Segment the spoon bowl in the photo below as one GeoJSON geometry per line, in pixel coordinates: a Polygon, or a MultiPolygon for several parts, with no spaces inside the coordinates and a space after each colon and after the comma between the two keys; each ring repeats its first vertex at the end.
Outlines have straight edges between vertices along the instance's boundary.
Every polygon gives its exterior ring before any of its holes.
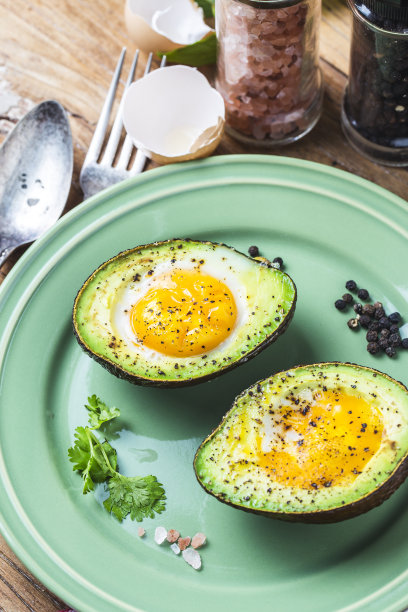
{"type": "Polygon", "coordinates": [[[73,151],[71,130],[65,111],[58,102],[50,100],[39,104],[23,117],[9,135],[0,149],[0,266],[16,247],[34,241],[55,223],[64,209],[71,184],[73,165],[73,151]]]}

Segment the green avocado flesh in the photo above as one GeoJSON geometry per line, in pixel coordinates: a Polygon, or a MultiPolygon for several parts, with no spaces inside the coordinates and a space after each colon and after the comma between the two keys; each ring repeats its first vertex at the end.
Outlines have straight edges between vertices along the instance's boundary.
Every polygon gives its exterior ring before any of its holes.
{"type": "Polygon", "coordinates": [[[288,275],[266,263],[250,258],[230,247],[216,243],[176,239],[135,248],[121,253],[100,266],[88,279],[81,288],[74,303],[73,316],[74,331],[81,346],[86,352],[114,374],[133,383],[160,386],[182,386],[210,379],[248,360],[276,339],[287,327],[293,316],[296,302],[296,287],[288,275]],[[167,301],[167,292],[162,301],[155,302],[153,322],[149,331],[159,342],[153,348],[142,332],[135,332],[135,327],[153,312],[153,307],[139,314],[137,305],[143,304],[156,288],[167,287],[168,279],[174,280],[174,274],[199,278],[206,277],[220,282],[227,292],[219,293],[213,310],[208,310],[208,304],[213,302],[199,281],[195,294],[187,287],[179,301],[191,304],[191,310],[182,310],[183,305],[167,301]],[[224,301],[236,304],[229,311],[236,313],[231,328],[224,325],[226,337],[209,349],[203,341],[193,354],[177,351],[175,347],[180,338],[199,338],[200,329],[212,323],[220,310],[229,317],[224,301]],[[161,348],[170,337],[170,354],[167,348],[161,348]],[[181,331],[177,329],[179,321],[182,325],[181,331]],[[136,312],[135,318],[131,320],[132,312],[136,312]]]}
{"type": "Polygon", "coordinates": [[[324,363],[299,367],[279,373],[256,384],[239,395],[219,426],[199,447],[194,462],[197,479],[206,491],[220,500],[237,508],[285,520],[308,522],[333,522],[353,517],[378,505],[388,498],[405,479],[408,473],[408,391],[403,384],[376,370],[352,364],[324,363]]]}

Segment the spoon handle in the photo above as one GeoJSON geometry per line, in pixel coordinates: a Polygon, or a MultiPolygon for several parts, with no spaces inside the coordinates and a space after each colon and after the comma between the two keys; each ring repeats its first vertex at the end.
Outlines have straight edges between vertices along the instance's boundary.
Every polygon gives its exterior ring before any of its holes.
{"type": "Polygon", "coordinates": [[[15,245],[11,245],[7,243],[6,242],[5,240],[0,237],[0,268],[6,260],[16,247],[15,245]]]}

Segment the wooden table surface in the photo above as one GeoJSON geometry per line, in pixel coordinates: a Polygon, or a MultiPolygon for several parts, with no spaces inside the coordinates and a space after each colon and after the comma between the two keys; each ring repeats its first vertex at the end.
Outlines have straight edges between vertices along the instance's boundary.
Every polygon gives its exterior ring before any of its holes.
{"type": "MultiPolygon", "coordinates": [[[[123,19],[123,0],[0,0],[0,143],[17,121],[34,105],[46,99],[55,99],[62,103],[69,115],[74,141],[74,176],[66,211],[77,205],[83,199],[79,185],[79,172],[121,49],[125,45],[130,52],[125,62],[125,74],[129,68],[134,45],[128,36],[123,19]]],[[[376,183],[405,198],[407,193],[407,170],[379,166],[358,155],[345,141],[340,126],[340,107],[348,66],[351,18],[344,0],[324,0],[321,30],[321,64],[325,81],[324,114],[314,130],[301,141],[283,149],[270,152],[328,164],[359,175],[376,183]]],[[[50,612],[68,607],[36,580],[23,566],[0,536],[0,610],[7,612],[50,612]]],[[[242,145],[225,136],[216,154],[260,152],[255,148],[242,145]]],[[[25,249],[21,248],[10,257],[0,270],[0,283],[25,249]]],[[[142,73],[144,56],[137,72],[142,73]]]]}

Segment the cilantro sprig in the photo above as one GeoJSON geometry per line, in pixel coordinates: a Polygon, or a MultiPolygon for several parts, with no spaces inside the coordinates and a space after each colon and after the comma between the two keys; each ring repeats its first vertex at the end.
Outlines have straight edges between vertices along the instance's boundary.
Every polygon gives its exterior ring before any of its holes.
{"type": "Polygon", "coordinates": [[[112,514],[121,522],[126,516],[130,515],[131,519],[139,522],[148,517],[153,518],[155,513],[159,514],[165,510],[165,491],[155,476],[135,477],[128,477],[118,473],[117,452],[106,439],[102,440],[95,433],[99,428],[120,415],[119,409],[109,407],[95,395],[92,395],[85,406],[89,413],[88,420],[90,425],[86,427],[79,426],[75,429],[75,444],[68,449],[68,456],[73,465],[73,470],[79,472],[84,480],[83,493],[86,494],[94,489],[95,483],[105,483],[110,496],[104,502],[104,506],[107,511],[112,514]]]}

